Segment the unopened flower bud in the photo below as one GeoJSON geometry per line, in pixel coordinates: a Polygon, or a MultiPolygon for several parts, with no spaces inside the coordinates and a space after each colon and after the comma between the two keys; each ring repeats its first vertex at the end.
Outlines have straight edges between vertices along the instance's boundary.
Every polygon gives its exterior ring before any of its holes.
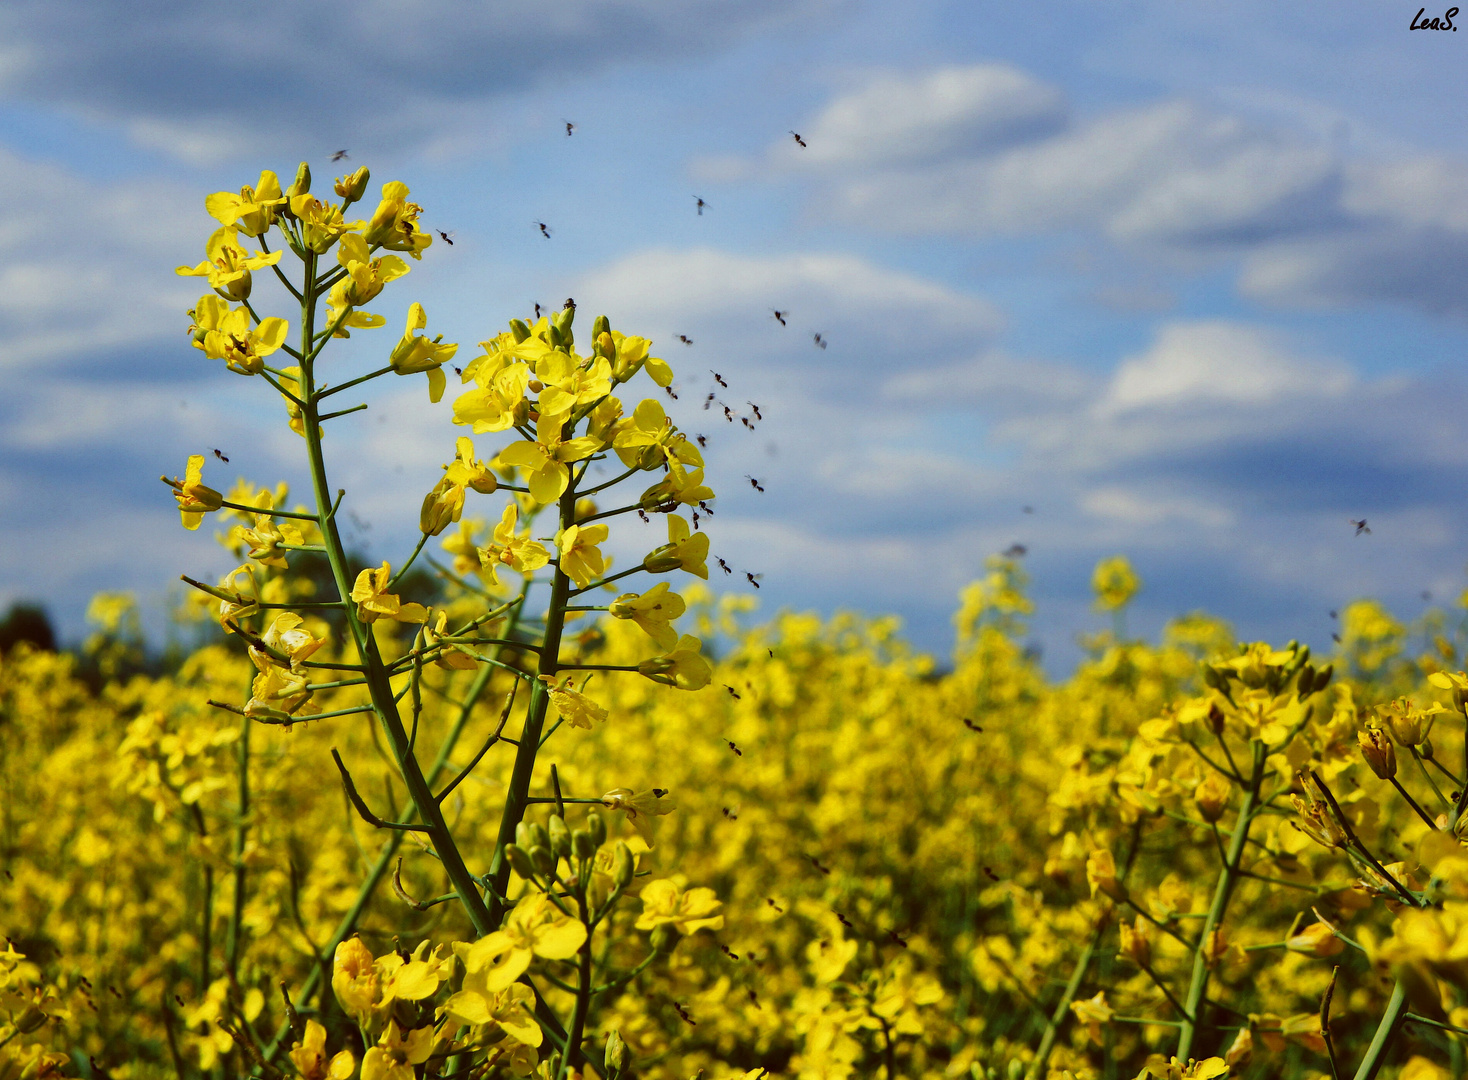
{"type": "Polygon", "coordinates": [[[593,843],[598,847],[605,843],[607,835],[605,822],[597,812],[592,811],[587,814],[586,826],[593,843]]]}
{"type": "Polygon", "coordinates": [[[523,320],[517,319],[511,319],[509,325],[511,334],[517,344],[522,343],[530,337],[531,333],[529,326],[523,320]]]}
{"type": "Polygon", "coordinates": [[[285,193],[288,199],[309,193],[311,186],[311,175],[309,164],[303,161],[299,166],[294,180],[285,193]]]}
{"type": "Polygon", "coordinates": [[[370,178],[369,168],[362,166],[351,174],[336,181],[334,190],[338,196],[344,199],[344,205],[360,200],[365,192],[370,178]]]}
{"type": "Polygon", "coordinates": [[[523,879],[530,880],[535,876],[535,869],[525,850],[517,844],[508,844],[505,848],[506,856],[513,870],[523,879]]]}
{"type": "Polygon", "coordinates": [[[1432,760],[1434,756],[1434,750],[1430,738],[1425,736],[1418,748],[1420,754],[1423,759],[1432,760]]]}
{"type": "Polygon", "coordinates": [[[568,857],[571,851],[571,839],[570,832],[563,818],[558,815],[553,815],[549,818],[547,831],[550,849],[559,857],[568,857]]]}
{"type": "Polygon", "coordinates": [[[623,842],[619,842],[615,851],[613,861],[613,879],[619,888],[625,889],[632,882],[635,871],[635,862],[629,847],[623,842]]]}
{"type": "Polygon", "coordinates": [[[1123,901],[1128,895],[1124,885],[1117,879],[1114,858],[1109,850],[1102,849],[1092,852],[1087,861],[1086,871],[1093,898],[1098,890],[1117,902],[1123,901]]]}
{"type": "Polygon", "coordinates": [[[1381,729],[1372,728],[1358,732],[1358,740],[1362,754],[1368,765],[1380,779],[1392,779],[1397,771],[1396,755],[1391,741],[1381,729]]]}
{"type": "Polygon", "coordinates": [[[537,846],[549,848],[550,842],[545,829],[536,822],[522,821],[516,826],[516,842],[527,849],[537,846]]]}
{"type": "Polygon", "coordinates": [[[1344,944],[1325,923],[1315,922],[1286,940],[1286,949],[1319,958],[1325,958],[1337,955],[1345,948],[1344,944]]]}
{"type": "Polygon", "coordinates": [[[576,830],[571,833],[571,850],[576,859],[584,861],[593,858],[598,847],[593,841],[591,836],[586,830],[576,830]]]}
{"type": "Polygon", "coordinates": [[[604,315],[599,315],[594,319],[592,333],[594,339],[599,339],[602,334],[606,334],[610,335],[610,325],[608,316],[604,315]]]}
{"type": "Polygon", "coordinates": [[[626,1056],[626,1047],[618,1031],[614,1030],[608,1035],[604,1055],[604,1067],[609,1074],[619,1072],[624,1068],[626,1056]]]}
{"type": "Polygon", "coordinates": [[[1230,786],[1221,776],[1211,772],[1195,789],[1194,800],[1203,819],[1211,824],[1219,820],[1227,808],[1231,794],[1230,786]]]}
{"type": "Polygon", "coordinates": [[[1007,1080],[1021,1080],[1024,1074],[1025,1070],[1023,1062],[1015,1058],[1011,1058],[1008,1063],[1006,1070],[1007,1080]]]}
{"type": "Polygon", "coordinates": [[[1254,1047],[1252,1030],[1246,1027],[1241,1029],[1226,1054],[1225,1060],[1229,1067],[1237,1073],[1245,1069],[1251,1063],[1254,1047]]]}
{"type": "Polygon", "coordinates": [[[548,847],[537,845],[530,848],[528,852],[529,860],[536,871],[542,875],[548,876],[555,870],[556,858],[548,847]]]}
{"type": "Polygon", "coordinates": [[[1142,917],[1138,915],[1134,927],[1130,927],[1124,922],[1119,925],[1120,937],[1119,955],[1123,956],[1144,968],[1150,965],[1151,955],[1148,928],[1142,917]]]}
{"type": "Polygon", "coordinates": [[[1210,730],[1216,735],[1221,735],[1224,727],[1225,716],[1216,703],[1210,703],[1207,719],[1210,730]]]}

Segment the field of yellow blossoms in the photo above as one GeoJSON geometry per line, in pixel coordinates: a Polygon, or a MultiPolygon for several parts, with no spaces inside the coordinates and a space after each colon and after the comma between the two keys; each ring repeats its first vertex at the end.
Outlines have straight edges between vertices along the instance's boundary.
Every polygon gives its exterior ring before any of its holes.
{"type": "MultiPolygon", "coordinates": [[[[1018,563],[1000,558],[957,599],[955,653],[940,663],[906,648],[892,619],[784,614],[761,624],[749,604],[710,592],[703,516],[716,508],[699,449],[669,422],[656,396],[672,374],[647,341],[571,309],[487,330],[478,355],[424,334],[429,315],[415,303],[376,371],[337,370],[327,346],[390,321],[364,309],[431,247],[406,184],[388,183],[370,216],[351,217],[370,180],[363,168],[318,197],[304,167],[287,188],[274,175],[206,200],[219,225],[193,274],[211,288],[188,315],[200,358],[240,374],[242,391],[278,398],[313,482],[297,493],[259,477],[211,489],[202,453],[163,489],[206,554],[210,529],[240,563],[223,581],[188,581],[196,649],[150,660],[125,597],[98,597],[95,635],[76,656],[17,645],[0,659],[0,1077],[468,1078],[1043,1078],[1392,1077],[1439,1080],[1468,1070],[1468,854],[1459,838],[1468,797],[1468,627],[1453,613],[1406,628],[1369,600],[1341,611],[1341,643],[1330,657],[1292,643],[1236,643],[1228,626],[1200,615],[1174,622],[1156,644],[1099,633],[1066,683],[1052,682],[1025,650],[1026,582],[1018,563]],[[455,352],[463,369],[442,479],[417,506],[422,542],[389,564],[359,566],[341,544],[334,517],[352,496],[330,486],[331,426],[360,410],[330,396],[368,379],[424,375],[436,401],[455,352]],[[669,541],[625,569],[600,550],[621,516],[650,516],[669,541]]],[[[1097,608],[1121,612],[1139,584],[1119,557],[1096,568],[1097,608]]]]}

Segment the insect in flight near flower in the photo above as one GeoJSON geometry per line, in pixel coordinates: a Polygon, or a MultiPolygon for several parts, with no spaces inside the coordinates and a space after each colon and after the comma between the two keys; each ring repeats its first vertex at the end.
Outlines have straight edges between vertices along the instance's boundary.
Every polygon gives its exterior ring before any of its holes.
{"type": "Polygon", "coordinates": [[[749,480],[753,489],[761,493],[765,490],[760,482],[755,478],[747,474],[744,477],[749,480]]]}
{"type": "Polygon", "coordinates": [[[799,134],[792,130],[788,132],[792,135],[795,142],[802,148],[806,148],[807,144],[799,134]]]}
{"type": "Polygon", "coordinates": [[[565,125],[566,136],[570,137],[573,133],[576,127],[576,123],[569,121],[562,121],[565,125]]]}
{"type": "Polygon", "coordinates": [[[732,568],[720,557],[716,557],[716,561],[722,570],[728,575],[732,574],[732,568]]]}
{"type": "Polygon", "coordinates": [[[757,575],[751,572],[746,572],[746,577],[751,585],[757,589],[760,588],[757,578],[762,578],[762,574],[757,575]]]}
{"type": "Polygon", "coordinates": [[[1371,531],[1367,524],[1367,519],[1362,519],[1358,520],[1354,519],[1350,519],[1348,523],[1355,527],[1355,535],[1359,536],[1363,533],[1370,535],[1371,531]]]}
{"type": "Polygon", "coordinates": [[[751,401],[745,402],[750,405],[754,413],[756,420],[762,420],[762,415],[759,407],[751,401]]]}
{"type": "Polygon", "coordinates": [[[814,333],[814,344],[818,347],[824,350],[828,347],[828,343],[820,333],[814,333]]]}
{"type": "Polygon", "coordinates": [[[783,326],[787,326],[786,317],[790,313],[787,311],[782,311],[778,309],[772,309],[774,318],[783,326]]]}
{"type": "Polygon", "coordinates": [[[709,205],[700,197],[695,196],[696,202],[697,213],[698,217],[703,215],[703,210],[709,205]]]}
{"type": "Polygon", "coordinates": [[[686,346],[693,346],[693,340],[683,334],[679,334],[675,338],[686,346]]]}
{"type": "Polygon", "coordinates": [[[713,375],[717,383],[722,387],[728,389],[728,384],[719,373],[710,369],[711,374],[713,375]]]}
{"type": "Polygon", "coordinates": [[[532,222],[539,230],[544,237],[549,240],[551,237],[551,233],[549,228],[546,223],[537,220],[532,222]]]}
{"type": "Polygon", "coordinates": [[[231,460],[218,449],[213,449],[213,453],[216,458],[222,462],[227,463],[231,460]]]}
{"type": "Polygon", "coordinates": [[[334,163],[346,159],[349,157],[348,151],[344,149],[336,151],[332,155],[330,160],[334,163]]]}
{"type": "Polygon", "coordinates": [[[445,243],[451,246],[455,245],[454,244],[453,236],[457,234],[453,231],[435,230],[445,243]]]}

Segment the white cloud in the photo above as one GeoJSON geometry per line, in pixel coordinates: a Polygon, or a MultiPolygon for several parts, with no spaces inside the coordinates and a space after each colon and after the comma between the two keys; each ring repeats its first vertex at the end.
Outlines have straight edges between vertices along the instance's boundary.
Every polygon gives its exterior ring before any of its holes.
{"type": "Polygon", "coordinates": [[[1224,320],[1164,324],[1148,351],[1127,359],[1118,367],[1096,409],[1098,415],[1107,419],[1136,409],[1217,404],[1256,406],[1272,404],[1290,396],[1338,397],[1352,387],[1354,379],[1346,368],[1295,356],[1277,334],[1224,320]]]}
{"type": "Polygon", "coordinates": [[[864,167],[912,163],[956,154],[989,150],[1056,129],[1065,121],[1064,99],[1057,88],[1045,84],[1008,65],[984,64],[965,67],[943,67],[911,79],[883,74],[855,92],[833,100],[803,132],[808,147],[802,150],[790,139],[779,144],[783,156],[791,165],[864,167]]]}

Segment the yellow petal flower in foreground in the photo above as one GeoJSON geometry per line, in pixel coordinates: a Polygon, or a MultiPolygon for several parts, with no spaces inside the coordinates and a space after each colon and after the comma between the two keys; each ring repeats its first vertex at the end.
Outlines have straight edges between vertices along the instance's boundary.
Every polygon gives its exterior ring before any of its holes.
{"type": "Polygon", "coordinates": [[[486,974],[492,968],[483,968],[465,976],[462,989],[450,997],[440,1008],[440,1014],[459,1022],[475,1027],[493,1024],[506,1035],[522,1045],[537,1047],[543,1042],[543,1033],[533,1015],[535,997],[530,988],[520,983],[513,983],[497,991],[487,990],[484,985],[486,974]]]}
{"type": "Polygon", "coordinates": [[[537,438],[535,442],[523,441],[510,444],[498,455],[501,464],[518,466],[528,470],[528,485],[531,495],[542,504],[554,503],[570,484],[568,463],[584,460],[602,448],[599,440],[585,436],[562,441],[562,419],[542,416],[537,423],[537,438]]]}
{"type": "Polygon", "coordinates": [[[467,973],[466,978],[476,976],[485,992],[497,992],[511,985],[528,969],[532,956],[560,960],[574,957],[586,939],[586,928],[582,923],[563,914],[542,893],[531,893],[521,898],[501,929],[483,937],[461,953],[467,973]]]}
{"type": "Polygon", "coordinates": [[[607,710],[585,695],[569,688],[570,677],[561,685],[556,685],[553,676],[543,675],[539,679],[546,683],[551,705],[556,709],[557,714],[575,728],[590,729],[597,723],[606,722],[608,715],[607,710]]]}
{"type": "Polygon", "coordinates": [[[724,927],[724,916],[718,913],[722,905],[713,889],[700,887],[683,892],[672,880],[663,879],[649,883],[640,893],[644,908],[635,925],[637,930],[649,930],[662,925],[672,926],[681,934],[686,936],[704,928],[717,930],[724,927]]]}
{"type": "Polygon", "coordinates": [[[381,999],[380,978],[375,966],[375,958],[359,937],[353,936],[337,946],[334,956],[332,989],[343,1011],[362,1027],[369,1021],[371,1012],[381,999]]]}
{"type": "Polygon", "coordinates": [[[649,847],[653,847],[653,836],[650,818],[666,815],[676,809],[676,804],[665,789],[655,788],[646,792],[638,793],[626,788],[617,788],[602,795],[602,802],[608,809],[623,811],[649,847]]]}
{"type": "Polygon", "coordinates": [[[701,656],[701,640],[685,634],[679,638],[675,648],[666,654],[643,661],[638,666],[638,671],[649,679],[685,690],[698,690],[708,685],[712,678],[712,670],[707,660],[701,656]]]}
{"type": "Polygon", "coordinates": [[[481,565],[489,569],[498,585],[498,568],[503,565],[522,573],[530,573],[546,565],[550,558],[549,552],[539,543],[517,533],[518,507],[512,502],[506,506],[501,522],[494,528],[492,543],[477,550],[481,565]]]}
{"type": "Polygon", "coordinates": [[[179,276],[207,276],[210,286],[226,298],[237,301],[248,299],[252,290],[252,270],[276,264],[281,257],[281,251],[265,254],[248,251],[238,243],[238,229],[233,226],[223,226],[212,234],[206,245],[206,260],[194,267],[180,266],[175,270],[179,276]]]}
{"type": "Polygon", "coordinates": [[[644,594],[628,593],[620,596],[609,606],[609,612],[614,618],[631,620],[644,630],[663,649],[670,650],[676,647],[678,635],[671,622],[686,613],[686,603],[679,594],[671,592],[667,582],[660,582],[644,594]]]}
{"type": "Polygon", "coordinates": [[[389,1022],[377,1044],[365,1052],[359,1080],[415,1080],[417,1074],[414,1067],[427,1061],[432,1053],[435,1037],[433,1026],[428,1026],[405,1032],[395,1020],[389,1022]]]}
{"type": "Polygon", "coordinates": [[[174,489],[175,497],[179,507],[183,526],[190,531],[197,530],[204,514],[219,509],[223,501],[222,494],[202,484],[202,470],[205,458],[201,455],[191,455],[188,460],[185,479],[181,482],[176,478],[170,481],[164,478],[174,489]]]}
{"type": "MultiPolygon", "coordinates": [[[[283,612],[275,618],[261,639],[266,645],[287,656],[292,670],[296,669],[326,642],[322,639],[315,638],[304,626],[304,617],[292,612],[283,612]]],[[[251,646],[250,656],[259,670],[264,671],[275,662],[268,654],[251,646]]]]}
{"type": "Polygon", "coordinates": [[[410,307],[403,336],[391,352],[390,364],[399,375],[424,372],[428,375],[431,402],[439,401],[447,384],[441,365],[454,357],[458,347],[457,343],[441,343],[442,334],[431,340],[414,332],[426,328],[427,318],[422,305],[415,302],[410,307]]]}
{"type": "Polygon", "coordinates": [[[709,537],[703,533],[692,533],[687,521],[677,515],[667,515],[669,543],[656,549],[643,559],[643,567],[651,573],[664,573],[680,568],[707,581],[708,573],[706,562],[709,550],[709,537]]]}
{"type": "Polygon", "coordinates": [[[432,237],[421,230],[417,220],[422,210],[420,206],[407,200],[410,190],[405,183],[394,181],[383,185],[381,201],[371,220],[365,227],[364,238],[368,246],[379,246],[389,250],[406,252],[415,259],[421,259],[421,252],[432,244],[432,237]]]}
{"type": "Polygon", "coordinates": [[[294,1045],[288,1056],[303,1080],[348,1080],[355,1070],[355,1061],[349,1049],[339,1052],[328,1061],[325,1051],[326,1030],[317,1020],[308,1019],[303,1039],[294,1045]]]}
{"type": "Polygon", "coordinates": [[[583,588],[602,575],[605,568],[605,559],[597,545],[605,541],[609,534],[608,527],[602,523],[588,526],[573,525],[557,533],[556,541],[560,554],[559,564],[562,572],[583,588]]]}
{"type": "Polygon", "coordinates": [[[274,222],[276,210],[286,202],[276,174],[269,170],[263,170],[255,187],[242,187],[238,194],[230,192],[219,192],[206,197],[205,204],[207,212],[227,227],[238,223],[240,231],[249,236],[259,236],[268,230],[274,222]]]}
{"type": "Polygon", "coordinates": [[[416,603],[403,604],[397,595],[385,592],[392,577],[389,563],[384,561],[378,569],[363,569],[358,575],[350,597],[358,604],[358,617],[362,622],[371,623],[381,616],[403,622],[422,623],[427,621],[429,611],[423,606],[416,603]]]}

